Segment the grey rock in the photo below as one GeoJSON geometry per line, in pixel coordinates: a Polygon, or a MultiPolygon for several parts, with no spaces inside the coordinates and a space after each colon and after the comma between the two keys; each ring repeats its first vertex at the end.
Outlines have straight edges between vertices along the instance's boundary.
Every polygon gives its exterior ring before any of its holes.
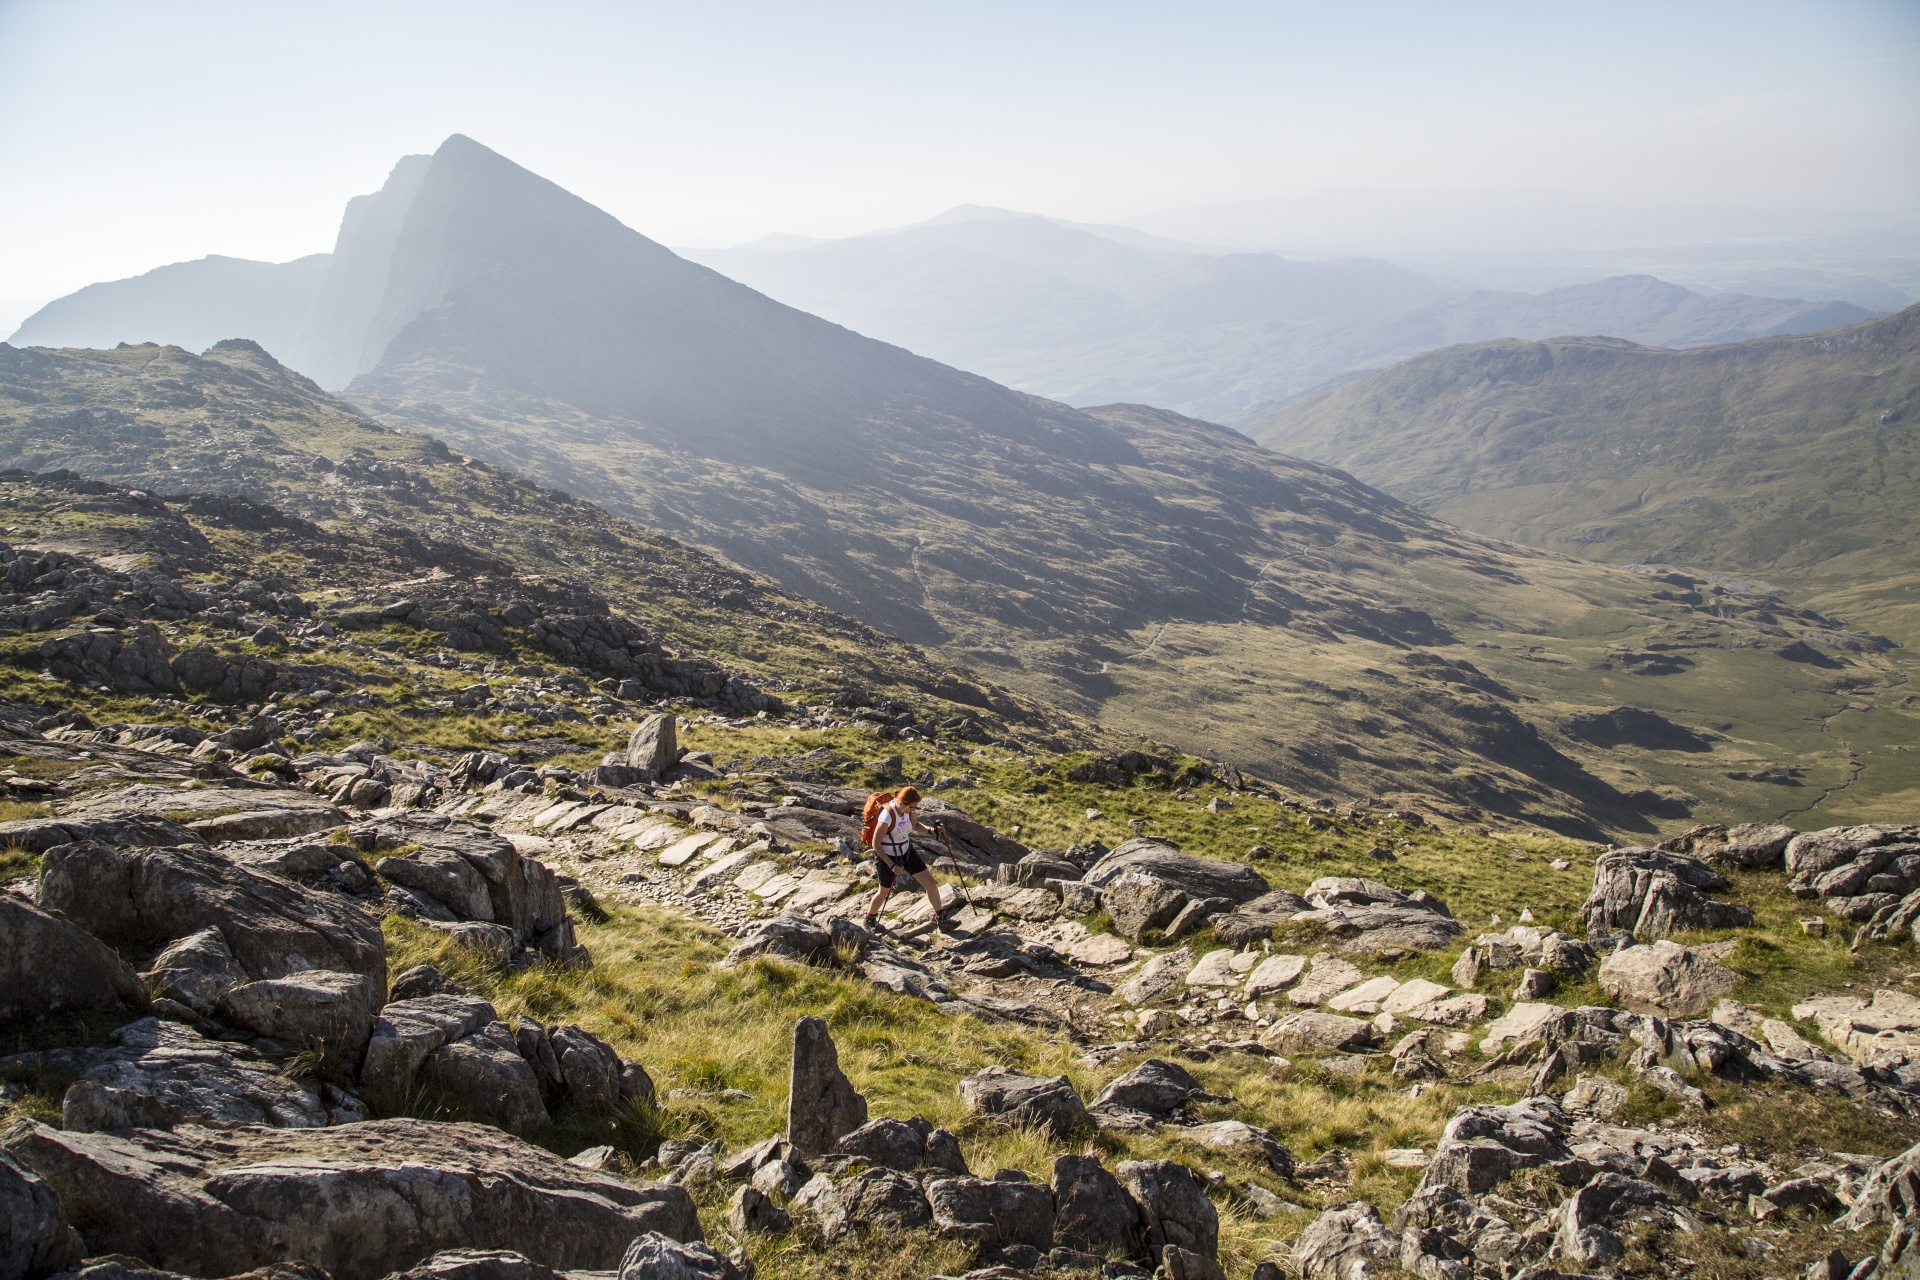
{"type": "Polygon", "coordinates": [[[1712,856],[1749,868],[1779,866],[1786,849],[1798,833],[1791,827],[1775,823],[1746,823],[1729,828],[1724,844],[1712,851],[1712,856]]]}
{"type": "Polygon", "coordinates": [[[1302,1011],[1285,1016],[1260,1036],[1260,1043],[1280,1054],[1307,1054],[1350,1051],[1365,1048],[1373,1042],[1374,1030],[1370,1023],[1359,1019],[1313,1011],[1302,1011]]]}
{"type": "Polygon", "coordinates": [[[191,848],[113,847],[88,841],[52,849],[42,856],[38,897],[43,908],[58,911],[108,945],[138,948],[174,941],[208,927],[217,927],[243,970],[253,979],[276,978],[312,968],[361,974],[373,980],[378,995],[384,999],[387,978],[384,940],[377,922],[346,899],[244,868],[215,851],[191,848]]]}
{"type": "Polygon", "coordinates": [[[683,1242],[661,1232],[649,1232],[634,1239],[622,1259],[618,1271],[618,1280],[747,1280],[746,1274],[732,1259],[719,1253],[699,1240],[683,1242]]]}
{"type": "Polygon", "coordinates": [[[866,1169],[830,1186],[825,1194],[810,1202],[824,1237],[830,1241],[844,1237],[857,1227],[902,1230],[928,1225],[933,1213],[919,1184],[912,1177],[890,1169],[866,1169]]]}
{"type": "Polygon", "coordinates": [[[1045,1077],[1021,1073],[1002,1066],[992,1066],[960,1081],[959,1094],[969,1110],[1012,1125],[1040,1129],[1058,1140],[1080,1129],[1092,1125],[1084,1104],[1066,1076],[1045,1077]]]}
{"type": "Polygon", "coordinates": [[[1398,1237],[1387,1227],[1371,1204],[1356,1201],[1324,1211],[1303,1231],[1295,1244],[1293,1262],[1303,1275],[1314,1280],[1343,1280],[1369,1273],[1378,1263],[1391,1265],[1401,1252],[1398,1237]]]}
{"type": "Polygon", "coordinates": [[[1137,943],[1148,931],[1165,929],[1188,904],[1189,899],[1183,891],[1137,869],[1124,872],[1103,887],[1103,904],[1116,932],[1137,943]]]}
{"type": "Polygon", "coordinates": [[[1184,1068],[1161,1059],[1148,1059],[1110,1082],[1094,1100],[1094,1108],[1114,1107],[1143,1112],[1161,1118],[1166,1118],[1181,1110],[1192,1100],[1214,1100],[1184,1068]]]}
{"type": "Polygon", "coordinates": [[[622,1062],[612,1047],[578,1026],[562,1023],[548,1030],[547,1037],[557,1060],[566,1097],[578,1106],[591,1111],[610,1112],[622,1099],[622,1062]]]}
{"type": "Polygon", "coordinates": [[[359,1076],[364,1091],[397,1103],[413,1085],[417,1073],[433,1052],[496,1021],[497,1016],[491,1004],[475,995],[436,995],[389,1003],[374,1022],[359,1076]]]}
{"type": "Polygon", "coordinates": [[[690,1240],[700,1238],[692,1201],[679,1188],[635,1184],[580,1168],[484,1125],[383,1120],[325,1129],[138,1130],[126,1135],[68,1133],[24,1120],[0,1136],[0,1149],[51,1187],[94,1251],[133,1255],[155,1266],[196,1276],[231,1276],[292,1256],[322,1267],[337,1280],[378,1280],[446,1249],[510,1249],[553,1270],[612,1270],[636,1235],[651,1230],[690,1240]]]}
{"type": "Polygon", "coordinates": [[[421,1068],[422,1078],[462,1098],[475,1115],[512,1133],[531,1133],[549,1120],[537,1077],[521,1055],[511,1030],[502,1022],[495,1021],[430,1052],[421,1068]]]}
{"type": "Polygon", "coordinates": [[[1737,984],[1739,975],[1701,954],[1663,938],[1651,945],[1630,947],[1607,956],[1599,968],[1600,987],[1632,1012],[1684,1017],[1705,1013],[1737,984]]]}
{"type": "Polygon", "coordinates": [[[563,1280],[560,1274],[511,1250],[456,1249],[439,1252],[387,1280],[563,1280]]]}
{"type": "Polygon", "coordinates": [[[1564,1114],[1553,1099],[1535,1096],[1508,1106],[1476,1105],[1459,1109],[1446,1125],[1420,1183],[1421,1188],[1445,1186],[1464,1196],[1479,1196],[1521,1169],[1545,1166],[1557,1170],[1576,1167],[1565,1138],[1566,1126],[1564,1114]]]}
{"type": "Polygon", "coordinates": [[[761,1166],[751,1175],[751,1185],[765,1194],[783,1199],[790,1199],[797,1194],[804,1181],[800,1168],[784,1159],[777,1159],[761,1166]]]}
{"type": "Polygon", "coordinates": [[[1139,1208],[1143,1242],[1150,1258],[1157,1262],[1167,1246],[1176,1246],[1211,1260],[1218,1256],[1218,1215],[1198,1178],[1184,1164],[1163,1160],[1121,1162],[1115,1169],[1116,1178],[1139,1208]]]}
{"type": "Polygon", "coordinates": [[[833,1155],[864,1160],[871,1164],[910,1173],[924,1165],[926,1141],[921,1132],[904,1121],[883,1118],[870,1121],[840,1139],[833,1148],[833,1155]]]}
{"type": "Polygon", "coordinates": [[[227,991],[220,1005],[224,1017],[234,1024],[302,1049],[314,1049],[337,1055],[349,1070],[361,1060],[384,992],[372,979],[362,974],[314,969],[239,985],[227,991]]]}
{"type": "Polygon", "coordinates": [[[729,1199],[726,1213],[728,1225],[735,1235],[743,1238],[751,1234],[785,1234],[791,1227],[791,1217],[762,1191],[753,1185],[737,1187],[729,1199]]]}
{"type": "Polygon", "coordinates": [[[1216,1259],[1193,1252],[1171,1243],[1162,1251],[1158,1273],[1168,1280],[1227,1280],[1226,1273],[1216,1259]]]}
{"type": "Polygon", "coordinates": [[[0,892],[0,1028],[24,1027],[50,1017],[77,1015],[116,1018],[136,1016],[148,1009],[148,993],[139,976],[112,949],[69,920],[8,893],[0,892]]]}
{"type": "Polygon", "coordinates": [[[155,996],[174,1000],[204,1016],[213,1016],[226,992],[246,981],[246,976],[218,929],[210,926],[181,938],[157,953],[143,977],[155,996]]]}
{"type": "Polygon", "coordinates": [[[626,763],[630,768],[647,771],[656,776],[664,773],[678,762],[681,754],[677,746],[676,719],[672,713],[660,713],[644,717],[632,732],[627,745],[626,763]]]}
{"type": "Polygon", "coordinates": [[[1097,861],[1084,877],[1085,882],[1104,889],[1129,871],[1139,871],[1195,899],[1226,898],[1235,903],[1248,902],[1270,891],[1268,883],[1248,866],[1184,854],[1161,841],[1145,838],[1130,839],[1097,861]]]}
{"type": "Polygon", "coordinates": [[[1042,1184],[962,1177],[930,1179],[925,1187],[934,1225],[941,1233],[968,1241],[979,1251],[1022,1245],[1042,1251],[1051,1250],[1054,1242],[1054,1198],[1050,1189],[1042,1184]]]}
{"type": "Polygon", "coordinates": [[[0,1158],[0,1275],[12,1280],[35,1280],[77,1266],[83,1254],[82,1240],[69,1224],[57,1196],[50,1187],[29,1170],[5,1158],[0,1158]]]}
{"type": "Polygon", "coordinates": [[[1117,989],[1117,993],[1130,1005],[1137,1007],[1159,999],[1178,988],[1193,964],[1193,954],[1190,948],[1183,948],[1156,956],[1147,961],[1117,989]]]}
{"type": "Polygon", "coordinates": [[[1447,912],[1445,904],[1422,891],[1405,892],[1374,881],[1351,877],[1323,877],[1309,885],[1305,897],[1311,908],[1293,918],[1319,926],[1336,938],[1335,949],[1352,954],[1398,947],[1432,951],[1450,945],[1465,928],[1447,912]]]}
{"type": "Polygon", "coordinates": [[[1055,1204],[1054,1237],[1060,1245],[1100,1256],[1136,1259],[1145,1257],[1140,1230],[1139,1210],[1117,1178],[1090,1155],[1062,1155],[1055,1159],[1051,1185],[1055,1204]]]}
{"type": "Polygon", "coordinates": [[[1852,1208],[1836,1225],[1851,1231],[1857,1231],[1878,1223],[1899,1221],[1908,1218],[1920,1218],[1920,1143],[1915,1145],[1877,1165],[1854,1192],[1852,1208]]]}
{"type": "Polygon", "coordinates": [[[446,995],[467,996],[472,995],[465,987],[432,965],[422,964],[407,969],[392,980],[389,996],[391,1001],[405,1001],[432,995],[446,995]]]}
{"type": "Polygon", "coordinates": [[[1625,1253],[1625,1245],[1606,1224],[1607,1219],[1625,1207],[1673,1206],[1674,1198],[1654,1185],[1613,1172],[1601,1172],[1567,1199],[1560,1210],[1560,1227],[1554,1243],[1559,1256],[1582,1267],[1607,1264],[1625,1253]]]}
{"type": "Polygon", "coordinates": [[[1292,1178],[1296,1162],[1291,1151],[1273,1137],[1270,1131],[1233,1120],[1224,1120],[1175,1130],[1181,1137],[1211,1150],[1233,1154],[1252,1161],[1264,1163],[1281,1178],[1292,1178]]]}
{"type": "Polygon", "coordinates": [[[69,1051],[62,1063],[76,1079],[63,1096],[63,1128],[78,1132],[140,1128],[169,1129],[185,1123],[221,1129],[252,1125],[292,1128],[311,1128],[364,1117],[364,1110],[349,1109],[336,1114],[317,1083],[283,1074],[277,1064],[240,1044],[208,1040],[184,1025],[147,1017],[116,1030],[106,1048],[69,1051]]]}
{"type": "Polygon", "coordinates": [[[347,818],[344,812],[329,805],[303,805],[296,807],[251,809],[189,822],[187,828],[209,844],[243,841],[273,840],[310,835],[347,826],[347,818]]]}
{"type": "Polygon", "coordinates": [[[1551,994],[1557,984],[1552,973],[1539,969],[1529,968],[1524,970],[1522,976],[1511,997],[1515,1001],[1535,1001],[1540,1000],[1551,994]]]}
{"type": "Polygon", "coordinates": [[[867,1122],[867,1103],[839,1067],[836,1047],[824,1020],[805,1016],[795,1023],[790,1077],[787,1139],[803,1157],[828,1153],[840,1139],[867,1122]]]}
{"type": "Polygon", "coordinates": [[[1675,932],[1736,927],[1752,923],[1752,914],[1746,907],[1713,899],[1707,894],[1728,887],[1727,877],[1695,858],[1643,848],[1632,848],[1603,853],[1596,863],[1593,887],[1582,909],[1589,933],[1597,929],[1623,929],[1643,939],[1664,938],[1675,932]]]}

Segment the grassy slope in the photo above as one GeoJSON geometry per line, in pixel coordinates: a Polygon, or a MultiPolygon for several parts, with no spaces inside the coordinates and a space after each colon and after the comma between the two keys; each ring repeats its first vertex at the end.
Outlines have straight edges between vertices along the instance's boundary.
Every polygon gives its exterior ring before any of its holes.
{"type": "Polygon", "coordinates": [[[1333,463],[1446,519],[1504,538],[1610,562],[1656,561],[1707,571],[1764,576],[1826,607],[1905,639],[1920,639],[1920,579],[1912,552],[1920,510],[1920,307],[1844,329],[1691,351],[1646,349],[1607,339],[1496,342],[1429,353],[1282,410],[1250,430],[1263,444],[1333,463]]]}

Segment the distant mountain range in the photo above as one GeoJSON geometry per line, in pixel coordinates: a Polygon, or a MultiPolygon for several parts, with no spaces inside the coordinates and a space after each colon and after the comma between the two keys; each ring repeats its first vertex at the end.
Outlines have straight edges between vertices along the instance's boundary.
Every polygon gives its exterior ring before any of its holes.
{"type": "MultiPolygon", "coordinates": [[[[1454,529],[1333,469],[1269,452],[1237,433],[1164,410],[1122,405],[1084,411],[1009,389],[792,308],[681,257],[469,139],[454,136],[432,156],[404,159],[382,192],[356,200],[288,358],[364,411],[721,553],[801,594],[964,662],[1017,689],[1268,774],[1319,795],[1444,797],[1459,814],[1504,813],[1584,834],[1651,829],[1695,811],[1752,814],[1781,804],[1761,775],[1780,760],[1802,761],[1811,779],[1843,778],[1850,763],[1818,726],[1844,703],[1824,669],[1777,658],[1778,644],[1851,645],[1852,691],[1895,684],[1897,668],[1821,618],[1761,598],[1687,602],[1642,575],[1514,548],[1454,529]],[[1599,750],[1559,726],[1625,703],[1679,718],[1692,730],[1739,725],[1741,737],[1706,752],[1599,750]],[[1682,644],[1686,661],[1639,661],[1682,644]]],[[[1311,318],[1358,292],[1384,308],[1433,305],[1432,282],[1382,263],[1298,264],[1259,255],[1247,272],[1219,274],[1234,258],[1168,249],[1187,274],[1156,303],[1164,314],[1264,316],[1283,306],[1311,318]]],[[[1159,252],[1076,229],[967,217],[951,224],[971,236],[984,221],[1043,238],[1061,230],[1092,256],[1159,252]]],[[[64,409],[45,420],[53,440],[92,432],[64,409]]],[[[73,446],[37,447],[10,465],[51,466],[73,446]]]]}
{"type": "MultiPolygon", "coordinates": [[[[1204,248],[1121,227],[1091,226],[969,205],[913,227],[823,243],[781,236],[757,248],[683,251],[686,256],[799,309],[1018,389],[1070,404],[1147,403],[1241,426],[1307,390],[1438,347],[1501,337],[1604,335],[1659,346],[1697,346],[1830,328],[1875,314],[1851,303],[1701,294],[1646,276],[1625,276],[1533,294],[1481,290],[1375,259],[1304,260],[1204,248]]],[[[216,257],[168,266],[129,280],[94,285],[48,305],[20,326],[15,343],[85,346],[160,339],[196,349],[243,332],[328,389],[341,389],[379,363],[388,343],[438,294],[436,279],[403,279],[419,260],[411,242],[438,195],[415,191],[428,171],[425,156],[403,160],[382,192],[350,203],[334,253],[276,265],[216,257]]]]}
{"type": "Polygon", "coordinates": [[[800,246],[683,251],[688,255],[791,305],[1024,390],[1068,403],[1145,402],[1240,426],[1307,390],[1441,346],[1496,338],[1599,334],[1662,346],[1704,345],[1850,324],[1875,313],[1855,304],[1700,294],[1647,276],[1625,276],[1533,294],[1481,290],[1375,259],[1295,260],[1273,254],[1208,251],[1132,231],[1123,244],[1113,229],[1081,227],[1038,216],[968,206],[915,227],[800,246]]]}

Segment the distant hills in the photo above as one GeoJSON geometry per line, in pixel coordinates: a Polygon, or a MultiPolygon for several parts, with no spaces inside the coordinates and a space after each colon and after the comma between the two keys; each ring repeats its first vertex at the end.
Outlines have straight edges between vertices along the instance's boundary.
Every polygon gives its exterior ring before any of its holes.
{"type": "Polygon", "coordinates": [[[1701,345],[1846,325],[1874,314],[1849,302],[1812,303],[1723,293],[1706,296],[1647,276],[1624,276],[1537,294],[1487,291],[1365,257],[1306,262],[1272,254],[1208,251],[1119,229],[1081,227],[1038,216],[969,206],[918,226],[800,247],[687,250],[687,254],[782,301],[1023,390],[1069,403],[1148,402],[1236,426],[1327,382],[1441,346],[1506,336],[1541,338],[1565,334],[1601,334],[1662,346],[1701,345]]]}
{"type": "MultiPolygon", "coordinates": [[[[1502,545],[1445,524],[1332,468],[1272,453],[1235,432],[1160,409],[1118,404],[1087,411],[1020,393],[789,307],[674,253],[467,138],[454,136],[432,156],[404,160],[382,192],[354,203],[299,351],[359,409],[727,556],[787,587],[1026,693],[1264,773],[1314,795],[1436,798],[1453,815],[1504,814],[1587,835],[1650,830],[1695,816],[1813,809],[1858,770],[1819,726],[1853,699],[1896,687],[1900,670],[1863,638],[1763,594],[1682,595],[1647,576],[1502,545]],[[1604,749],[1566,729],[1626,704],[1686,729],[1604,749]],[[1806,787],[1785,796],[1768,766],[1793,760],[1806,787]],[[1779,657],[1799,644],[1839,668],[1779,657]],[[1662,743],[1699,739],[1712,749],[1673,751],[1662,743]]],[[[37,442],[1,464],[44,468],[72,456],[110,457],[119,430],[63,410],[26,416],[37,442]]],[[[1880,771],[1834,804],[1871,806],[1880,771]]],[[[1377,276],[1382,293],[1426,286],[1390,271],[1377,276]]]]}
{"type": "Polygon", "coordinates": [[[1916,308],[1835,331],[1682,351],[1657,350],[1602,338],[1495,342],[1437,350],[1296,403],[1249,427],[1252,436],[1271,447],[1334,464],[1451,522],[1514,541],[1612,562],[1656,561],[1765,578],[1920,644],[1920,309],[1916,308]]]}
{"type": "MultiPolygon", "coordinates": [[[[835,241],[782,237],[752,248],[684,251],[684,255],[791,306],[1017,389],[1070,404],[1151,403],[1238,427],[1326,383],[1453,343],[1594,333],[1659,346],[1705,345],[1840,326],[1874,314],[1855,304],[1698,293],[1648,276],[1623,276],[1536,294],[1488,291],[1366,257],[1307,262],[1270,253],[1225,252],[1118,227],[1091,226],[979,206],[963,206],[917,226],[835,241]]],[[[84,346],[153,340],[199,349],[235,332],[247,334],[328,389],[339,390],[378,364],[392,341],[448,283],[421,271],[417,246],[448,213],[445,168],[422,156],[403,159],[382,191],[350,202],[334,252],[279,265],[211,257],[88,288],[48,305],[20,326],[15,343],[84,346]]]]}

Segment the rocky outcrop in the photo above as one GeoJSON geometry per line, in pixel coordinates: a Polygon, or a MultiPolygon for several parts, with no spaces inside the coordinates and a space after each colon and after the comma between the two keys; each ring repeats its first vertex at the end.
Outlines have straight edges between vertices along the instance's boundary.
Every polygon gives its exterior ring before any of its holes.
{"type": "Polygon", "coordinates": [[[1448,946],[1465,928],[1447,912],[1445,904],[1423,891],[1404,892],[1373,881],[1348,877],[1323,877],[1309,885],[1305,894],[1310,909],[1291,918],[1318,926],[1336,938],[1338,951],[1357,954],[1397,947],[1430,950],[1448,946]]]}
{"type": "Polygon", "coordinates": [[[959,1095],[969,1110],[1011,1125],[1042,1130],[1058,1140],[1092,1124],[1086,1106],[1065,1075],[1048,1077],[1023,1073],[1001,1066],[992,1066],[960,1081],[959,1095]]]}
{"type": "Polygon", "coordinates": [[[651,1231],[689,1242],[702,1238],[692,1202],[678,1187],[640,1184],[589,1171],[485,1126],[384,1120],[317,1130],[138,1130],[123,1135],[63,1132],[32,1121],[17,1122],[0,1140],[0,1151],[50,1187],[92,1252],[129,1254],[161,1268],[201,1276],[230,1276],[291,1256],[321,1266],[336,1280],[377,1280],[448,1249],[508,1249],[553,1270],[609,1270],[619,1265],[635,1236],[651,1231]]]}
{"type": "Polygon", "coordinates": [[[790,1073],[787,1139],[802,1157],[828,1153],[839,1140],[868,1122],[867,1103],[840,1068],[836,1047],[824,1020],[805,1016],[795,1023],[790,1073]]]}
{"type": "Polygon", "coordinates": [[[1266,881],[1248,866],[1184,854],[1164,842],[1138,837],[1124,843],[1094,863],[1083,878],[1083,882],[1104,890],[1127,876],[1133,884],[1143,879],[1155,882],[1163,888],[1160,911],[1171,894],[1181,894],[1185,901],[1196,902],[1219,899],[1222,911],[1256,898],[1270,890],[1266,881]]]}
{"type": "Polygon", "coordinates": [[[362,974],[311,969],[233,986],[225,992],[218,1006],[226,1021],[294,1047],[334,1054],[348,1071],[361,1060],[383,994],[372,978],[362,974]]]}
{"type": "Polygon", "coordinates": [[[1051,1179],[1055,1205],[1054,1236],[1059,1245],[1097,1256],[1136,1260],[1144,1256],[1138,1208],[1117,1178],[1090,1155],[1063,1155],[1056,1158],[1051,1179]]]}
{"type": "Polygon", "coordinates": [[[1322,1212],[1300,1235],[1293,1250],[1294,1265],[1311,1280],[1348,1280],[1352,1277],[1371,1274],[1378,1264],[1391,1264],[1400,1254],[1399,1238],[1391,1232],[1371,1205],[1357,1201],[1322,1212]]]}
{"type": "Polygon", "coordinates": [[[1054,1198],[1047,1185],[1021,1181],[967,1177],[929,1178],[925,1187],[934,1227],[943,1234],[966,1241],[980,1254],[1010,1246],[1023,1246],[1044,1252],[1052,1249],[1054,1241],[1054,1198]]]}
{"type": "Polygon", "coordinates": [[[1634,946],[1615,952],[1602,962],[1599,972],[1600,987],[1632,1012],[1656,1014],[1669,1017],[1690,1017],[1706,1012],[1738,983],[1738,975],[1699,952],[1662,939],[1649,946],[1634,946]]]}
{"type": "Polygon", "coordinates": [[[418,915],[430,922],[478,922],[510,929],[517,946],[573,967],[590,967],[591,959],[577,942],[558,877],[542,863],[521,853],[513,842],[471,824],[457,823],[434,829],[410,829],[405,832],[418,847],[402,857],[383,858],[375,867],[378,874],[404,892],[389,894],[389,901],[404,913],[418,915]]]}
{"type": "Polygon", "coordinates": [[[148,1008],[148,992],[138,975],[113,950],[62,916],[50,913],[13,894],[0,892],[0,1029],[22,1028],[50,1017],[61,1016],[120,1018],[134,1016],[148,1008]]]}
{"type": "Polygon", "coordinates": [[[1445,1127],[1420,1184],[1422,1189],[1443,1186],[1465,1196],[1481,1195],[1522,1169],[1544,1166],[1556,1172],[1578,1169],[1565,1139],[1566,1119],[1558,1104],[1546,1097],[1530,1097],[1510,1106],[1471,1105],[1456,1112],[1445,1127]]]}
{"type": "Polygon", "coordinates": [[[215,850],[188,848],[113,848],[94,841],[52,849],[42,857],[39,886],[40,905],[60,912],[105,943],[139,949],[174,941],[209,927],[217,927],[237,961],[251,979],[278,978],[305,970],[321,969],[365,975],[384,998],[387,974],[384,941],[377,923],[350,901],[240,866],[215,850]]]}
{"type": "Polygon", "coordinates": [[[204,1017],[211,1017],[219,1008],[227,992],[246,982],[246,975],[217,927],[210,926],[176,940],[154,956],[143,976],[155,996],[173,1001],[204,1017]]]}
{"type": "Polygon", "coordinates": [[[281,1064],[239,1043],[206,1039],[188,1026],[147,1017],[117,1029],[106,1047],[51,1050],[31,1057],[33,1061],[74,1079],[63,1097],[63,1127],[76,1131],[122,1130],[134,1128],[170,1129],[187,1124],[223,1129],[251,1125],[291,1128],[312,1128],[366,1119],[365,1107],[342,1090],[288,1073],[281,1064]]]}
{"type": "Polygon", "coordinates": [[[659,1232],[648,1232],[635,1239],[622,1258],[617,1272],[618,1280],[746,1280],[749,1274],[731,1257],[722,1255],[701,1241],[685,1242],[659,1232]]]}
{"type": "Polygon", "coordinates": [[[1742,905],[1714,900],[1707,893],[1728,888],[1728,878],[1696,858],[1644,848],[1629,848],[1603,854],[1596,863],[1593,887],[1582,909],[1588,930],[1624,930],[1643,940],[1663,939],[1676,932],[1741,927],[1752,923],[1752,912],[1742,905]]]}
{"type": "Polygon", "coordinates": [[[1799,835],[1788,844],[1783,857],[1790,891],[1804,899],[1823,899],[1827,911],[1840,918],[1863,923],[1865,937],[1881,941],[1903,936],[1920,939],[1914,925],[1920,920],[1920,828],[1863,826],[1831,829],[1799,835]]]}
{"type": "Polygon", "coordinates": [[[0,1156],[0,1276],[22,1280],[36,1280],[75,1267],[81,1260],[84,1244],[69,1224],[55,1192],[27,1168],[0,1156]]]}
{"type": "Polygon", "coordinates": [[[1168,1248],[1177,1248],[1211,1261],[1218,1255],[1218,1214],[1199,1180],[1187,1166],[1164,1160],[1121,1162],[1115,1169],[1116,1179],[1139,1208],[1142,1240],[1149,1258],[1157,1263],[1168,1248]]]}

